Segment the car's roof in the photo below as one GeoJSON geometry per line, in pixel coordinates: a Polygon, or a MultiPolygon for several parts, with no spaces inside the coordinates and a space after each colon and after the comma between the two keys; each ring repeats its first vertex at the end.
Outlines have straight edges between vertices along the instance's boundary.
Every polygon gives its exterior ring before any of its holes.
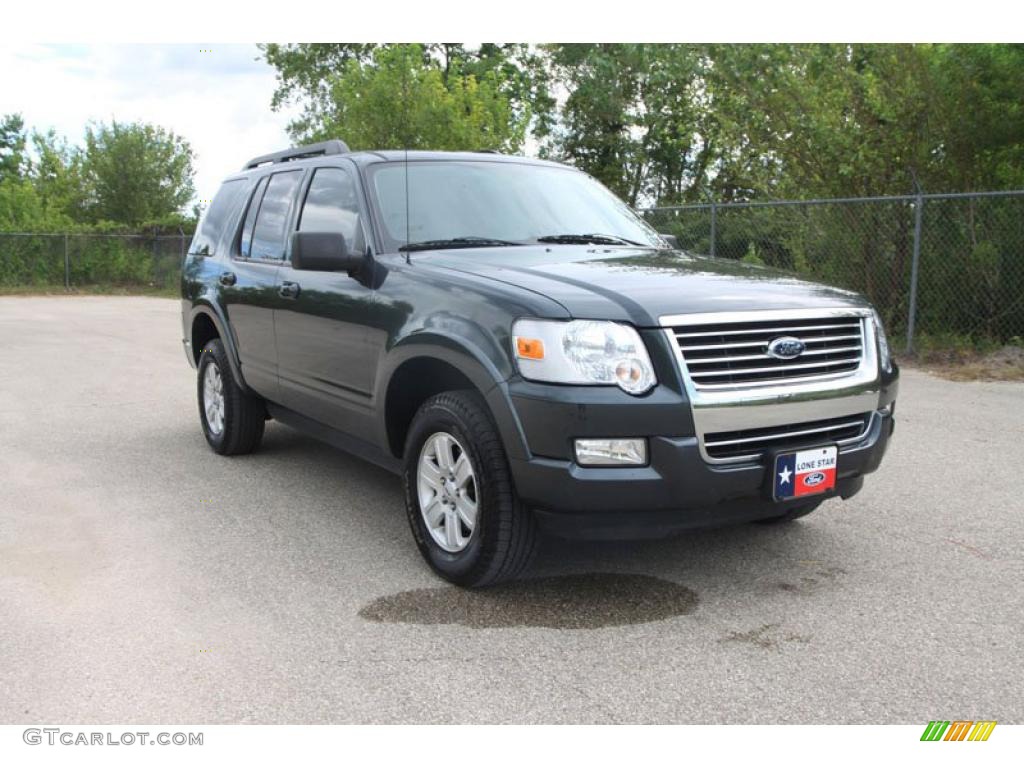
{"type": "Polygon", "coordinates": [[[551,167],[572,168],[559,163],[528,157],[501,154],[494,152],[465,152],[414,150],[381,150],[379,151],[360,151],[338,154],[315,156],[275,163],[269,163],[231,175],[226,180],[243,178],[268,171],[275,171],[287,168],[303,168],[312,165],[331,165],[335,159],[345,158],[350,160],[360,167],[365,167],[376,163],[409,161],[414,162],[448,160],[524,164],[551,167]]]}

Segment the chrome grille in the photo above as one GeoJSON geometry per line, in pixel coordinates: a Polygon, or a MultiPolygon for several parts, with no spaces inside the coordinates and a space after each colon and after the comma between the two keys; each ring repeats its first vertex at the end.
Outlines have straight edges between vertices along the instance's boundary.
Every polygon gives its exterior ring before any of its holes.
{"type": "Polygon", "coordinates": [[[705,434],[703,438],[704,450],[709,457],[716,460],[739,461],[760,459],[767,450],[785,449],[803,445],[835,443],[840,444],[855,442],[863,438],[870,426],[870,412],[853,415],[797,424],[705,434]]]}
{"type": "Polygon", "coordinates": [[[864,352],[864,321],[862,315],[832,315],[827,316],[756,320],[674,326],[672,330],[693,384],[697,389],[721,389],[742,386],[754,386],[837,377],[855,372],[861,364],[864,352]],[[768,344],[781,337],[794,337],[803,342],[806,348],[797,358],[786,360],[774,358],[768,354],[768,344]]]}

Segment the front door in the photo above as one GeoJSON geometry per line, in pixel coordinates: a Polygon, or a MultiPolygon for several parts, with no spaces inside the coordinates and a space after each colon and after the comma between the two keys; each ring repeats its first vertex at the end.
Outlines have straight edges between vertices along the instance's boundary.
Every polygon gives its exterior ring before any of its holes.
{"type": "MultiPolygon", "coordinates": [[[[303,415],[353,435],[366,434],[372,422],[372,398],[378,359],[384,348],[384,331],[372,327],[375,296],[368,276],[294,269],[286,261],[278,271],[279,301],[274,320],[277,342],[281,404],[303,415]]],[[[298,216],[297,231],[341,232],[350,252],[367,251],[356,177],[348,168],[332,166],[316,168],[310,180],[298,216]]]]}

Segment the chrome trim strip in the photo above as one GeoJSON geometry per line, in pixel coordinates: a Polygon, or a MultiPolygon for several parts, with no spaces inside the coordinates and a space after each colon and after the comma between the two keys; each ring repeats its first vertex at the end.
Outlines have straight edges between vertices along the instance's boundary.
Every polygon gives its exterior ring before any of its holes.
{"type": "Polygon", "coordinates": [[[711,447],[768,441],[783,438],[817,433],[843,429],[854,426],[863,426],[863,420],[858,420],[810,429],[788,431],[762,435],[756,437],[727,440],[706,441],[705,446],[711,447]]]}
{"type": "MultiPolygon", "coordinates": [[[[764,380],[766,384],[779,385],[787,385],[791,384],[796,385],[806,382],[816,382],[840,379],[850,376],[853,371],[837,371],[837,372],[788,378],[782,378],[768,379],[764,380]]],[[[739,391],[749,385],[745,384],[726,383],[724,384],[711,384],[701,383],[699,389],[702,391],[712,390],[727,391],[739,391]]]]}
{"type": "MultiPolygon", "coordinates": [[[[752,342],[741,342],[720,344],[704,345],[680,345],[680,348],[685,351],[701,350],[706,349],[727,349],[736,347],[759,346],[765,346],[764,339],[752,342]]],[[[860,333],[851,335],[842,335],[823,337],[811,337],[807,339],[800,339],[806,343],[837,341],[854,339],[858,340],[862,339],[860,333]]]]}
{"type": "Polygon", "coordinates": [[[824,307],[819,309],[795,309],[716,312],[670,315],[662,316],[658,319],[663,328],[691,325],[704,325],[767,321],[772,320],[791,320],[851,317],[871,317],[871,310],[867,307],[824,307]]]}
{"type": "MultiPolygon", "coordinates": [[[[813,363],[788,364],[781,366],[758,367],[754,368],[702,370],[689,372],[693,378],[711,377],[735,374],[742,374],[797,370],[819,368],[838,365],[848,365],[852,363],[859,363],[859,357],[853,357],[836,360],[813,363]]],[[[745,386],[752,386],[755,382],[746,382],[745,386]]]]}
{"type": "Polygon", "coordinates": [[[799,331],[816,330],[822,330],[840,328],[848,328],[855,327],[855,324],[847,323],[842,324],[815,325],[807,326],[799,326],[775,328],[760,328],[741,330],[715,331],[711,332],[683,333],[676,333],[677,338],[682,338],[699,337],[711,335],[719,336],[734,335],[740,335],[756,333],[790,333],[799,331]]]}
{"type": "MultiPolygon", "coordinates": [[[[856,445],[862,443],[870,433],[873,428],[877,413],[872,413],[866,423],[865,429],[857,436],[837,441],[836,444],[839,448],[839,453],[842,454],[856,449],[856,445]],[[851,448],[847,448],[847,446],[855,446],[851,448]]],[[[729,457],[726,459],[719,459],[711,460],[717,463],[736,463],[758,461],[764,457],[765,449],[755,453],[729,457]]],[[[703,452],[703,444],[701,448],[703,452]]]]}
{"type": "MultiPolygon", "coordinates": [[[[746,355],[691,359],[685,360],[690,365],[696,365],[719,362],[728,362],[748,360],[770,360],[774,359],[765,354],[760,354],[756,355],[746,355]]],[[[844,352],[861,352],[862,348],[860,344],[853,347],[830,348],[817,350],[807,350],[801,353],[800,357],[827,354],[838,354],[844,352]]]]}
{"type": "Polygon", "coordinates": [[[704,450],[703,435],[710,433],[783,426],[873,412],[878,409],[881,387],[875,328],[869,307],[724,312],[663,316],[658,320],[674,356],[689,400],[702,458],[709,464],[726,465],[749,461],[757,456],[714,459],[704,450]],[[762,384],[696,385],[687,368],[674,329],[682,326],[720,323],[724,324],[782,319],[860,318],[864,352],[856,370],[792,379],[768,379],[762,384]]]}

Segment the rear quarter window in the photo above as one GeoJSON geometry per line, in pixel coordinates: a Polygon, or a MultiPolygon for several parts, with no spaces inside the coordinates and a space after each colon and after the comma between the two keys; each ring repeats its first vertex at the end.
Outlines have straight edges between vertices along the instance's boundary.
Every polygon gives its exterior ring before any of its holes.
{"type": "Polygon", "coordinates": [[[265,176],[259,180],[250,199],[245,218],[241,236],[239,251],[240,255],[246,259],[250,258],[253,232],[256,216],[266,188],[269,177],[265,176]]]}
{"type": "Polygon", "coordinates": [[[214,255],[217,245],[225,231],[225,227],[230,223],[241,204],[245,188],[244,179],[224,181],[210,205],[202,217],[189,249],[189,254],[208,256],[214,255]]]}

